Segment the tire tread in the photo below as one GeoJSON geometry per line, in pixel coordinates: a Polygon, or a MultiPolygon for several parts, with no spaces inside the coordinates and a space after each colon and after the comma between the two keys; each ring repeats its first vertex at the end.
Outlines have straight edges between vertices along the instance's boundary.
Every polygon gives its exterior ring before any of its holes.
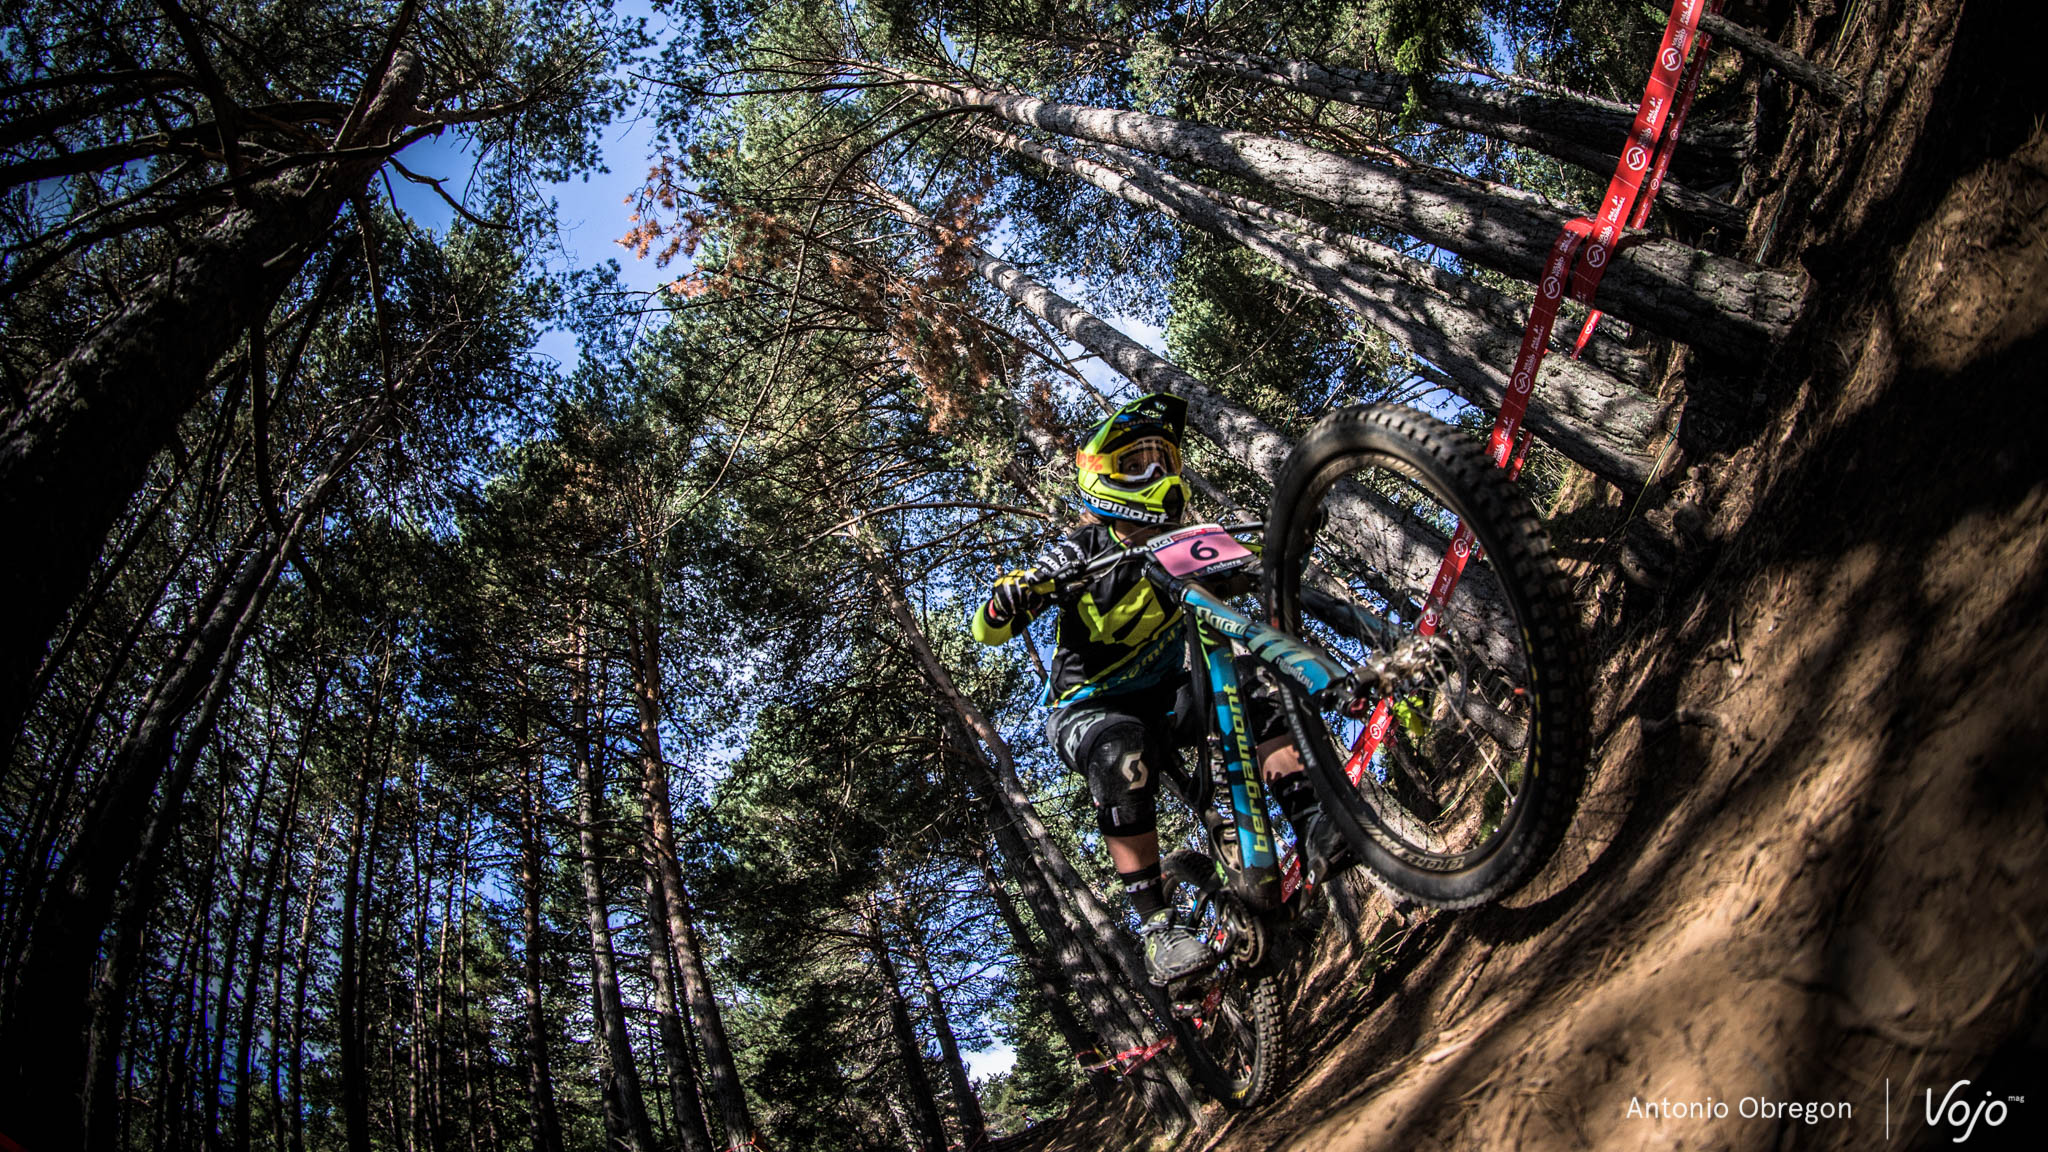
{"type": "MultiPolygon", "coordinates": [[[[1302,516],[1315,514],[1308,490],[1329,466],[1350,457],[1384,456],[1405,462],[1469,512],[1525,629],[1532,681],[1540,687],[1536,747],[1530,779],[1541,782],[1506,844],[1466,875],[1419,870],[1368,843],[1352,843],[1363,862],[1388,885],[1426,906],[1449,909],[1472,906],[1503,895],[1539,871],[1560,844],[1576,812],[1590,742],[1580,642],[1569,589],[1537,517],[1519,488],[1465,434],[1425,414],[1391,404],[1342,409],[1323,418],[1301,439],[1283,464],[1266,528],[1266,602],[1278,618],[1285,616],[1288,591],[1280,585],[1292,537],[1302,516]]],[[[1320,777],[1315,781],[1328,802],[1335,783],[1320,777]]],[[[1358,803],[1347,781],[1342,790],[1358,803]]]]}

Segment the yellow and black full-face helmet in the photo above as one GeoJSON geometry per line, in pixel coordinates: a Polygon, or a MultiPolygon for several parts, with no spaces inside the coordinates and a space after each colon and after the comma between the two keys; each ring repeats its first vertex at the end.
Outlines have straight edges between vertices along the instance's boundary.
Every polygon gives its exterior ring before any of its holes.
{"type": "Polygon", "coordinates": [[[1181,448],[1187,405],[1181,397],[1153,393],[1124,406],[1101,425],[1076,454],[1077,483],[1085,503],[1096,512],[1110,518],[1153,524],[1178,523],[1187,503],[1187,487],[1181,476],[1181,448]]]}

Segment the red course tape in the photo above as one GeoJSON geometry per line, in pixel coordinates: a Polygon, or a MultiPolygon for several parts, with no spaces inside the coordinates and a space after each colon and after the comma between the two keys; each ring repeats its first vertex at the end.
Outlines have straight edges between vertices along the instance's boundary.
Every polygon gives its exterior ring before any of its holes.
{"type": "MultiPolygon", "coordinates": [[[[1628,227],[1631,231],[1642,228],[1660,190],[1684,123],[1697,90],[1706,62],[1711,36],[1699,32],[1694,45],[1693,56],[1669,119],[1669,131],[1664,133],[1646,181],[1630,215],[1628,227]]],[[[1579,358],[1599,323],[1602,313],[1596,308],[1589,313],[1574,347],[1573,358],[1579,358]]],[[[1718,14],[1722,0],[1713,0],[1708,9],[1718,14]]]]}
{"type": "Polygon", "coordinates": [[[1078,1065],[1083,1071],[1094,1072],[1114,1070],[1121,1075],[1127,1076],[1174,1043],[1173,1036],[1166,1036],[1150,1044],[1128,1049],[1111,1058],[1094,1063],[1087,1062],[1084,1058],[1091,1054],[1100,1055],[1093,1050],[1076,1055],[1078,1065]]]}
{"type": "MultiPolygon", "coordinates": [[[[1495,464],[1518,476],[1529,442],[1522,424],[1563,296],[1591,304],[1608,262],[1631,242],[1628,232],[1641,226],[1660,187],[1703,67],[1708,38],[1696,33],[1703,10],[1720,10],[1721,0],[1674,0],[1660,47],[1634,121],[1597,216],[1576,218],[1564,226],[1545,260],[1502,406],[1488,440],[1488,454],[1495,464]],[[1686,68],[1688,50],[1695,49],[1693,67],[1686,68]]],[[[1417,633],[1432,635],[1440,625],[1442,611],[1478,546],[1468,527],[1460,523],[1424,603],[1417,633]]],[[[1356,786],[1391,727],[1390,700],[1382,698],[1352,746],[1345,773],[1356,786]]],[[[1574,355],[1589,341],[1601,313],[1594,311],[1581,331],[1574,355]]]]}

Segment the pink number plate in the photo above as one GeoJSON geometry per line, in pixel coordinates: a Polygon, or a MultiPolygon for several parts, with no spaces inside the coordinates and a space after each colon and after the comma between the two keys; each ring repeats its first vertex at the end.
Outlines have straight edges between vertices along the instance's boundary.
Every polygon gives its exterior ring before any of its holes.
{"type": "Polygon", "coordinates": [[[1154,554],[1168,572],[1177,577],[1188,577],[1216,565],[1252,556],[1248,550],[1220,527],[1211,526],[1175,538],[1154,554]]]}

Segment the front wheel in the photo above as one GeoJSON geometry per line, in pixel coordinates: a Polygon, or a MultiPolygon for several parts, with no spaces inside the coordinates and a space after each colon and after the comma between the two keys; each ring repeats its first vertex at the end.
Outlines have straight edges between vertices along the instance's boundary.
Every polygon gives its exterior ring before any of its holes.
{"type": "Polygon", "coordinates": [[[1338,411],[1318,422],[1293,450],[1282,468],[1265,532],[1265,597],[1276,624],[1351,668],[1371,668],[1381,688],[1361,699],[1319,704],[1297,689],[1283,693],[1283,702],[1316,791],[1363,865],[1395,890],[1426,906],[1460,909],[1502,895],[1539,870],[1564,836],[1583,784],[1588,733],[1577,630],[1566,586],[1528,500],[1472,441],[1442,422],[1402,406],[1380,405],[1338,411]],[[1439,594],[1460,562],[1463,567],[1448,597],[1439,594]]]}
{"type": "MultiPolygon", "coordinates": [[[[1225,954],[1217,965],[1173,983],[1163,998],[1171,1004],[1168,1019],[1178,1047],[1193,1077],[1210,1095],[1231,1110],[1247,1109],[1265,1100],[1275,1080],[1281,1044],[1281,1010],[1275,982],[1266,964],[1244,962],[1241,954],[1225,954]]],[[[1166,861],[1167,895],[1182,923],[1222,950],[1241,932],[1260,930],[1243,906],[1223,888],[1214,863],[1200,852],[1174,852],[1166,861]]]]}

